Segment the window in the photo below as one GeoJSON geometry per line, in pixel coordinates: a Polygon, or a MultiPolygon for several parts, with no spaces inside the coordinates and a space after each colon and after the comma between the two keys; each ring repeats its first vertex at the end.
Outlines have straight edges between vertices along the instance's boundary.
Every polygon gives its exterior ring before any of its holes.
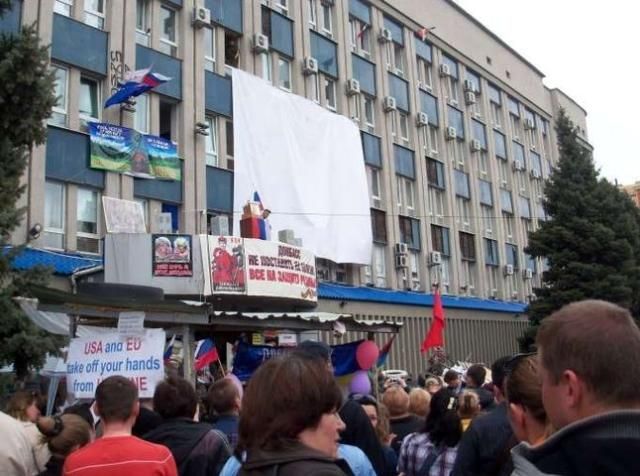
{"type": "Polygon", "coordinates": [[[427,159],[427,170],[428,186],[435,187],[440,189],[444,189],[445,187],[444,164],[436,160],[432,159],[427,159]]]}
{"type": "Polygon", "coordinates": [[[322,103],[321,102],[320,93],[320,81],[321,79],[319,74],[314,74],[312,75],[308,75],[307,79],[306,79],[309,90],[309,95],[311,99],[318,104],[322,103]]]}
{"type": "Polygon", "coordinates": [[[271,57],[268,52],[260,53],[260,59],[262,67],[262,78],[268,82],[272,83],[272,68],[271,57]]]}
{"type": "Polygon", "coordinates": [[[367,167],[368,182],[369,186],[369,191],[373,206],[379,209],[382,205],[381,200],[382,197],[381,190],[380,176],[381,172],[379,168],[373,167],[367,167]]]}
{"type": "Polygon", "coordinates": [[[432,90],[433,79],[432,76],[432,63],[422,58],[417,59],[418,72],[418,76],[419,86],[430,91],[432,90]]]}
{"type": "Polygon", "coordinates": [[[409,282],[405,283],[407,288],[416,291],[420,290],[420,273],[419,269],[420,255],[418,252],[412,252],[408,254],[409,262],[409,282]]]}
{"type": "Polygon", "coordinates": [[[99,121],[99,106],[100,102],[98,85],[98,81],[85,77],[81,77],[80,82],[79,113],[80,121],[82,126],[86,127],[87,122],[92,121],[99,121]]]}
{"type": "Polygon", "coordinates": [[[376,287],[387,287],[386,274],[385,247],[380,245],[373,245],[373,262],[375,274],[375,283],[374,281],[376,287]]]}
{"type": "Polygon", "coordinates": [[[204,52],[205,50],[204,58],[204,62],[205,70],[212,72],[215,72],[215,57],[216,53],[215,40],[216,33],[214,28],[204,28],[204,52]]]}
{"type": "Polygon", "coordinates": [[[309,24],[315,29],[317,25],[317,0],[307,0],[308,11],[309,15],[309,24]]]}
{"type": "Polygon", "coordinates": [[[161,6],[160,13],[161,26],[160,47],[160,51],[171,56],[176,56],[177,52],[176,15],[175,11],[165,6],[161,6]]]}
{"type": "Polygon", "coordinates": [[[497,131],[494,131],[494,135],[495,151],[496,157],[505,160],[507,160],[506,140],[505,135],[497,131]]]}
{"type": "Polygon", "coordinates": [[[145,226],[146,231],[149,232],[150,227],[149,218],[149,200],[145,198],[134,198],[135,202],[139,203],[142,209],[145,226]]]}
{"type": "Polygon", "coordinates": [[[502,189],[500,197],[501,197],[501,210],[510,214],[513,214],[513,208],[512,195],[510,191],[502,189]]]}
{"type": "Polygon", "coordinates": [[[518,164],[520,168],[525,168],[525,154],[523,145],[519,143],[514,141],[513,143],[514,161],[514,162],[518,164]]]}
{"type": "Polygon", "coordinates": [[[454,104],[458,104],[459,94],[459,83],[458,62],[446,55],[442,55],[442,64],[448,66],[449,74],[444,78],[445,96],[446,100],[454,104]]]}
{"type": "Polygon", "coordinates": [[[505,244],[506,256],[506,260],[507,264],[512,265],[515,271],[519,268],[518,252],[518,246],[511,244],[505,244]]]}
{"type": "Polygon", "coordinates": [[[370,132],[374,132],[375,128],[375,113],[374,98],[363,94],[364,106],[364,116],[365,124],[370,132]]]}
{"type": "Polygon", "coordinates": [[[408,114],[402,111],[397,111],[398,115],[399,124],[400,140],[403,145],[407,146],[410,144],[409,131],[410,131],[409,124],[408,114]]]}
{"type": "Polygon", "coordinates": [[[492,208],[493,204],[493,199],[492,194],[491,183],[487,181],[479,179],[479,186],[480,198],[479,200],[482,205],[486,205],[492,208]]]}
{"type": "Polygon", "coordinates": [[[54,12],[65,16],[70,17],[73,6],[73,0],[55,0],[54,7],[54,12]]]}
{"type": "Polygon", "coordinates": [[[136,7],[137,7],[136,14],[136,43],[140,44],[144,46],[149,46],[150,38],[150,5],[149,0],[137,0],[136,7]]]}
{"type": "Polygon", "coordinates": [[[98,234],[98,209],[99,193],[94,190],[78,187],[77,190],[77,251],[93,253],[100,253],[100,238],[98,234]]]}
{"type": "Polygon", "coordinates": [[[321,2],[321,6],[322,14],[321,16],[322,20],[322,29],[325,34],[330,37],[332,36],[332,26],[333,20],[332,22],[333,9],[332,5],[328,2],[321,2]]]}
{"type": "Polygon", "coordinates": [[[462,260],[476,261],[475,240],[475,236],[472,234],[463,232],[459,232],[460,245],[461,255],[462,260]]]}
{"type": "Polygon", "coordinates": [[[144,133],[149,133],[149,96],[146,94],[142,94],[136,98],[136,103],[134,121],[134,128],[138,131],[144,133]]]}
{"type": "Polygon", "coordinates": [[[480,142],[481,147],[483,151],[487,151],[487,140],[485,127],[483,123],[472,118],[472,125],[473,139],[474,139],[480,142]]]}
{"type": "Polygon", "coordinates": [[[278,58],[278,86],[282,89],[290,92],[292,88],[291,81],[291,61],[280,56],[278,58]]]}
{"type": "Polygon", "coordinates": [[[533,151],[530,151],[530,163],[531,169],[538,178],[542,178],[542,162],[541,158],[539,154],[533,151]]]}
{"type": "Polygon", "coordinates": [[[288,0],[275,0],[276,5],[282,14],[287,15],[288,13],[288,0]]]}
{"type": "Polygon", "coordinates": [[[212,116],[206,116],[206,122],[209,127],[208,128],[209,135],[205,137],[205,145],[206,165],[209,166],[219,167],[218,155],[217,124],[217,118],[212,116]]]}
{"type": "Polygon", "coordinates": [[[431,232],[432,244],[433,250],[441,253],[442,255],[447,257],[450,256],[450,247],[449,230],[448,228],[436,225],[431,225],[431,232]]]}
{"type": "Polygon", "coordinates": [[[105,0],[84,0],[84,23],[93,27],[100,29],[104,29],[105,11],[105,0]]]}
{"type": "Polygon", "coordinates": [[[485,234],[490,236],[493,235],[494,225],[495,227],[494,220],[494,210],[492,206],[482,204],[480,208],[481,208],[481,214],[480,218],[482,222],[482,229],[485,234]]]}
{"type": "MultiPolygon", "coordinates": [[[[225,30],[224,42],[225,62],[225,66],[231,67],[238,67],[239,63],[240,54],[239,43],[240,36],[236,33],[232,32],[228,30],[225,30]]],[[[225,67],[225,75],[231,75],[231,71],[229,68],[225,67]]]]}
{"type": "Polygon", "coordinates": [[[502,122],[502,112],[501,91],[495,86],[489,83],[488,90],[489,98],[491,109],[491,117],[492,125],[497,128],[501,128],[502,122]]]}
{"type": "Polygon", "coordinates": [[[227,168],[233,171],[234,167],[234,125],[232,120],[226,120],[226,142],[227,168]]]}
{"type": "Polygon", "coordinates": [[[465,136],[463,112],[451,106],[447,106],[447,126],[455,128],[457,138],[463,140],[465,136]]]}
{"type": "Polygon", "coordinates": [[[409,217],[399,216],[400,236],[400,241],[407,244],[407,248],[419,251],[421,246],[420,239],[420,221],[409,217]]]}
{"type": "Polygon", "coordinates": [[[383,211],[375,209],[371,209],[371,215],[372,229],[373,241],[377,243],[387,243],[386,220],[386,213],[383,211]]]}
{"type": "Polygon", "coordinates": [[[326,76],[323,76],[324,82],[325,102],[325,106],[329,109],[333,111],[337,111],[336,94],[336,81],[326,76]]]}
{"type": "Polygon", "coordinates": [[[459,170],[454,170],[454,175],[455,189],[456,195],[463,198],[468,200],[471,198],[470,194],[469,175],[459,170]]]}
{"type": "Polygon", "coordinates": [[[495,240],[484,238],[485,248],[485,264],[489,266],[499,266],[498,244],[499,243],[495,240]]]}
{"type": "Polygon", "coordinates": [[[159,108],[159,136],[168,140],[172,140],[173,122],[173,115],[174,105],[169,102],[161,100],[159,108]]]}
{"type": "Polygon", "coordinates": [[[465,88],[469,93],[473,93],[475,96],[475,101],[466,100],[469,107],[470,112],[479,117],[484,115],[483,106],[482,108],[483,102],[479,97],[482,92],[481,83],[481,79],[478,74],[471,70],[467,69],[465,73],[465,88]]]}
{"type": "Polygon", "coordinates": [[[506,239],[508,241],[514,241],[514,219],[513,214],[505,211],[503,211],[502,215],[502,219],[505,231],[506,239]]]}
{"type": "Polygon", "coordinates": [[[57,66],[52,66],[55,76],[55,81],[54,85],[55,89],[54,93],[57,98],[57,103],[52,109],[52,114],[49,120],[49,124],[53,124],[62,126],[66,126],[67,122],[68,73],[67,69],[57,66]]]}
{"type": "Polygon", "coordinates": [[[521,218],[528,220],[532,219],[531,218],[531,208],[530,201],[527,197],[519,196],[519,211],[521,218]]]}
{"type": "Polygon", "coordinates": [[[370,25],[354,17],[350,17],[349,21],[351,41],[351,50],[365,57],[370,57],[370,32],[371,28],[370,25]]]}
{"type": "Polygon", "coordinates": [[[396,176],[397,184],[397,194],[398,208],[400,213],[405,213],[412,216],[415,214],[415,184],[414,180],[401,176],[396,176]]]}
{"type": "Polygon", "coordinates": [[[45,186],[44,221],[44,232],[42,236],[43,246],[51,248],[64,249],[65,233],[65,188],[64,184],[56,182],[46,181],[45,186]]]}

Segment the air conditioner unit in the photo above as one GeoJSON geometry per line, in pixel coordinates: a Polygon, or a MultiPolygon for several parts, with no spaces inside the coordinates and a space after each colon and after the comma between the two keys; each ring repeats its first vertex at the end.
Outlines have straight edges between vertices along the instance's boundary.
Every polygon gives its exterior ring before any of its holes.
{"type": "Polygon", "coordinates": [[[397,108],[396,99],[392,96],[385,96],[383,100],[383,108],[385,112],[391,112],[396,110],[397,108]]]}
{"type": "Polygon", "coordinates": [[[507,276],[512,276],[514,273],[514,266],[511,264],[506,264],[504,268],[504,275],[507,276]]]}
{"type": "Polygon", "coordinates": [[[441,63],[439,69],[441,77],[442,76],[451,76],[451,71],[449,65],[445,63],[441,63]]]}
{"type": "Polygon", "coordinates": [[[530,118],[526,118],[524,121],[524,126],[525,130],[530,130],[535,129],[535,124],[534,120],[530,118]]]}
{"type": "Polygon", "coordinates": [[[430,89],[430,88],[427,83],[421,81],[419,82],[418,83],[418,88],[425,91],[429,91],[430,89]]]}
{"type": "Polygon", "coordinates": [[[513,162],[513,170],[516,171],[520,171],[524,169],[524,166],[521,161],[515,160],[513,162]]]}
{"type": "Polygon", "coordinates": [[[380,33],[378,38],[379,42],[384,43],[391,43],[393,40],[393,36],[391,31],[387,28],[381,28],[380,33]]]}
{"type": "Polygon", "coordinates": [[[531,171],[531,177],[534,179],[540,179],[541,177],[540,171],[533,169],[531,171]]]}
{"type": "Polygon", "coordinates": [[[469,92],[475,92],[475,90],[474,83],[471,81],[467,79],[463,82],[464,91],[469,92]]]}
{"type": "Polygon", "coordinates": [[[360,84],[358,80],[353,78],[347,80],[346,89],[347,95],[350,96],[356,95],[360,94],[360,84]]]}
{"type": "Polygon", "coordinates": [[[465,101],[467,105],[471,105],[476,103],[476,95],[475,93],[471,91],[467,91],[465,94],[465,101]]]}
{"type": "Polygon", "coordinates": [[[216,236],[227,236],[230,234],[229,223],[229,218],[224,215],[220,215],[212,218],[210,222],[210,234],[216,236]]]}
{"type": "Polygon", "coordinates": [[[516,291],[512,292],[511,297],[512,300],[517,300],[518,298],[518,293],[519,292],[516,291]]]}
{"type": "Polygon", "coordinates": [[[269,51],[269,40],[267,36],[260,33],[255,33],[253,36],[253,49],[256,54],[265,53],[269,51]]]}
{"type": "Polygon", "coordinates": [[[374,198],[372,199],[373,205],[373,207],[376,208],[380,209],[381,207],[381,200],[378,198],[374,198]]]}
{"type": "Polygon", "coordinates": [[[395,264],[396,268],[408,268],[408,259],[407,255],[396,254],[395,259],[395,264]]]}
{"type": "Polygon", "coordinates": [[[455,128],[453,127],[448,127],[447,126],[445,135],[447,140],[452,140],[457,138],[457,132],[455,128]]]}
{"type": "Polygon", "coordinates": [[[195,28],[201,28],[205,27],[210,26],[211,22],[211,17],[210,10],[202,6],[196,6],[193,10],[192,23],[195,28]]]}
{"type": "Polygon", "coordinates": [[[422,112],[418,112],[416,116],[416,123],[417,127],[426,127],[428,124],[428,117],[426,113],[422,112]]]}
{"type": "Polygon", "coordinates": [[[533,277],[533,270],[528,268],[523,271],[523,275],[524,279],[532,279],[533,277]]]}
{"type": "Polygon", "coordinates": [[[494,288],[493,287],[490,291],[490,296],[492,299],[496,299],[498,296],[498,289],[494,288]]]}
{"type": "Polygon", "coordinates": [[[396,243],[394,248],[396,256],[397,255],[406,255],[408,252],[408,248],[406,243],[396,243]]]}
{"type": "Polygon", "coordinates": [[[438,251],[431,251],[429,257],[429,264],[433,266],[442,264],[442,256],[440,252],[438,251]]]}
{"type": "Polygon", "coordinates": [[[331,7],[335,5],[335,0],[321,0],[321,5],[324,6],[331,7]]]}
{"type": "Polygon", "coordinates": [[[304,59],[303,66],[303,74],[306,75],[310,75],[317,74],[318,72],[318,60],[312,57],[307,57],[304,59]]]}
{"type": "Polygon", "coordinates": [[[482,145],[480,141],[475,139],[471,141],[471,151],[474,152],[478,152],[482,150],[482,145]]]}

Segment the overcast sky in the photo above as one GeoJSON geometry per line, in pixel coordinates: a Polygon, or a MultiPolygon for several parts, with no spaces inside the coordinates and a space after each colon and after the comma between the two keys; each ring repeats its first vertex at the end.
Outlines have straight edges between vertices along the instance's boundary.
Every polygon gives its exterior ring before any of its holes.
{"type": "Polygon", "coordinates": [[[628,184],[640,180],[640,4],[634,0],[611,0],[604,2],[569,0],[538,0],[534,2],[519,0],[454,0],[461,6],[539,69],[546,75],[544,82],[549,87],[558,87],[588,111],[587,124],[589,140],[595,149],[594,156],[596,164],[606,178],[628,184]]]}

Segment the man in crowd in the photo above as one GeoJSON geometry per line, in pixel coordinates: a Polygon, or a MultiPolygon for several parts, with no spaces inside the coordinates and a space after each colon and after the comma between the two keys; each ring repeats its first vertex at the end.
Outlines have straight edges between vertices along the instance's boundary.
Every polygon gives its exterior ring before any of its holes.
{"type": "Polygon", "coordinates": [[[153,444],[132,436],[132,428],[139,412],[139,404],[137,388],[130,380],[121,376],[112,376],[102,381],[97,387],[95,407],[103,425],[103,436],[94,442],[72,453],[65,461],[64,474],[76,476],[106,476],[132,474],[139,476],[177,476],[176,463],[171,453],[165,446],[153,444]]]}
{"type": "Polygon", "coordinates": [[[479,398],[481,407],[483,411],[490,411],[495,405],[493,393],[483,387],[486,377],[486,370],[484,366],[479,364],[475,364],[467,369],[465,383],[466,381],[466,388],[476,393],[479,398]]]}
{"type": "Polygon", "coordinates": [[[638,384],[640,380],[640,331],[628,311],[616,305],[602,301],[588,300],[567,305],[544,320],[537,336],[539,359],[541,365],[543,402],[550,422],[558,431],[541,445],[534,447],[519,447],[517,451],[534,465],[543,474],[567,476],[628,476],[640,474],[640,395],[638,384]]]}
{"type": "MultiPolygon", "coordinates": [[[[511,462],[510,450],[516,443],[508,420],[507,409],[504,393],[506,366],[511,357],[503,357],[494,362],[491,368],[495,400],[498,404],[493,410],[474,419],[460,442],[455,464],[451,476],[505,476],[510,475],[513,469],[511,462]]],[[[473,366],[468,370],[472,372],[471,380],[474,385],[482,382],[479,372],[473,366]]]]}
{"type": "Polygon", "coordinates": [[[209,409],[215,411],[215,421],[213,425],[214,429],[220,431],[226,435],[229,442],[234,449],[238,440],[238,433],[239,415],[241,407],[241,399],[238,388],[230,378],[224,378],[214,382],[208,390],[207,399],[209,409]]]}
{"type": "Polygon", "coordinates": [[[460,375],[456,370],[450,369],[445,373],[443,378],[448,392],[452,397],[457,398],[462,390],[462,383],[460,375]]]}

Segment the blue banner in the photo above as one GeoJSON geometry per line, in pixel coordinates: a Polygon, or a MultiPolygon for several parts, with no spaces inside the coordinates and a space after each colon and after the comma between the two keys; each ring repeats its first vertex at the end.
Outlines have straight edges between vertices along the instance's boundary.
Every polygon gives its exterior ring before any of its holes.
{"type": "MultiPolygon", "coordinates": [[[[265,361],[271,358],[279,355],[283,355],[295,349],[295,347],[279,347],[263,345],[252,345],[242,342],[238,344],[233,364],[233,373],[242,381],[247,381],[259,366],[265,361]]],[[[332,346],[332,353],[331,358],[334,369],[334,375],[337,377],[348,375],[360,370],[356,358],[356,349],[363,340],[354,342],[332,346]]]]}

